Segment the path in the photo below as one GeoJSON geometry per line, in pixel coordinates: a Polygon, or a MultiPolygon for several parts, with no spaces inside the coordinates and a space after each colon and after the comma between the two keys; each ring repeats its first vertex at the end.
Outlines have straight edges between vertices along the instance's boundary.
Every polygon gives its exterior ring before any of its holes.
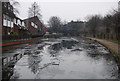
{"type": "Polygon", "coordinates": [[[94,38],[88,37],[87,38],[94,40],[95,40],[101,43],[113,51],[118,54],[120,53],[119,51],[119,47],[120,45],[116,43],[111,42],[106,40],[94,38]]]}

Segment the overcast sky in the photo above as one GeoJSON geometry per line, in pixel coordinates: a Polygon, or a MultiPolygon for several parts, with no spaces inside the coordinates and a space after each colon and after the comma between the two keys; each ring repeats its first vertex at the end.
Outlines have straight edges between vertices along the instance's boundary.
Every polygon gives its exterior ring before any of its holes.
{"type": "Polygon", "coordinates": [[[106,13],[107,14],[113,9],[117,9],[118,5],[118,1],[120,0],[16,0],[20,3],[20,5],[19,9],[20,13],[19,17],[23,19],[27,18],[28,16],[28,9],[34,1],[36,1],[39,5],[41,9],[42,19],[44,21],[45,25],[51,16],[56,16],[60,17],[62,21],[80,20],[86,20],[86,17],[90,15],[101,14],[103,17],[106,13]]]}

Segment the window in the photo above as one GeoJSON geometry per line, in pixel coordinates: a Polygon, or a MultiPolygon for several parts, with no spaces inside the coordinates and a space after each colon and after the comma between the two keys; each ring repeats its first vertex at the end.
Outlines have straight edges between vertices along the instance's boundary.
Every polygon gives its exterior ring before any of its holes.
{"type": "Polygon", "coordinates": [[[8,22],[8,26],[9,28],[11,24],[9,20],[8,22]]]}
{"type": "Polygon", "coordinates": [[[11,19],[11,28],[13,28],[14,24],[13,26],[14,22],[14,19],[11,19]]]}
{"type": "Polygon", "coordinates": [[[6,15],[3,15],[3,26],[7,26],[8,22],[7,24],[7,20],[6,15]]]}
{"type": "Polygon", "coordinates": [[[23,22],[22,21],[22,26],[26,27],[25,26],[25,23],[23,22]]]}
{"type": "Polygon", "coordinates": [[[35,27],[33,28],[38,28],[37,24],[36,26],[33,22],[31,22],[31,26],[35,27]]]}
{"type": "Polygon", "coordinates": [[[3,15],[3,26],[12,27],[13,27],[13,19],[12,19],[8,16],[7,15],[3,15]]]}
{"type": "Polygon", "coordinates": [[[13,28],[13,22],[11,20],[11,28],[13,28]]]}
{"type": "Polygon", "coordinates": [[[35,27],[34,26],[34,23],[32,22],[31,21],[31,26],[35,27]]]}
{"type": "Polygon", "coordinates": [[[11,27],[11,19],[8,15],[7,17],[8,27],[11,27]]]}
{"type": "Polygon", "coordinates": [[[4,7],[7,7],[7,3],[5,1],[4,3],[4,7]]]}
{"type": "Polygon", "coordinates": [[[13,8],[12,5],[10,10],[12,11],[10,12],[13,12],[13,8]]]}
{"type": "Polygon", "coordinates": [[[14,19],[14,23],[17,24],[15,17],[14,19]]]}
{"type": "Polygon", "coordinates": [[[3,19],[3,26],[7,26],[7,20],[3,19]]]}
{"type": "Polygon", "coordinates": [[[16,24],[21,26],[21,22],[18,18],[17,22],[18,23],[16,24]]]}
{"type": "Polygon", "coordinates": [[[8,10],[10,10],[10,4],[8,4],[8,10]]]}
{"type": "Polygon", "coordinates": [[[36,28],[38,28],[36,24],[35,27],[36,28]]]}

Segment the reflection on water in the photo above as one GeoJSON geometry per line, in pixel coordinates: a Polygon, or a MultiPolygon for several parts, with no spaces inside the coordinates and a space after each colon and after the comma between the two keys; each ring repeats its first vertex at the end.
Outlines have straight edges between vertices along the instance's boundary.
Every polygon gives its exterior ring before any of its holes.
{"type": "Polygon", "coordinates": [[[114,79],[118,78],[118,71],[117,66],[113,58],[110,54],[109,50],[104,47],[100,44],[96,42],[91,40],[87,40],[79,38],[69,38],[63,37],[65,38],[53,39],[43,39],[42,42],[31,45],[30,48],[28,47],[30,46],[24,48],[24,53],[26,48],[27,50],[28,48],[31,49],[31,52],[23,56],[16,64],[14,68],[14,73],[12,77],[14,77],[17,75],[15,74],[20,75],[18,78],[19,79],[114,79]]]}
{"type": "Polygon", "coordinates": [[[28,56],[28,60],[29,68],[31,69],[31,73],[32,72],[35,74],[39,68],[39,64],[41,60],[40,59],[38,56],[30,55],[28,56]]]}

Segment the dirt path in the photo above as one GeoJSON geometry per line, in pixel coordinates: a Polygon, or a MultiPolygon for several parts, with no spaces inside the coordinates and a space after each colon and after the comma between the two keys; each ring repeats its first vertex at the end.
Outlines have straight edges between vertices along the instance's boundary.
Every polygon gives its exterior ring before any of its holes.
{"type": "Polygon", "coordinates": [[[115,53],[120,54],[119,48],[120,46],[119,44],[111,42],[111,41],[100,39],[88,37],[87,38],[98,41],[100,43],[104,45],[115,53]]]}

